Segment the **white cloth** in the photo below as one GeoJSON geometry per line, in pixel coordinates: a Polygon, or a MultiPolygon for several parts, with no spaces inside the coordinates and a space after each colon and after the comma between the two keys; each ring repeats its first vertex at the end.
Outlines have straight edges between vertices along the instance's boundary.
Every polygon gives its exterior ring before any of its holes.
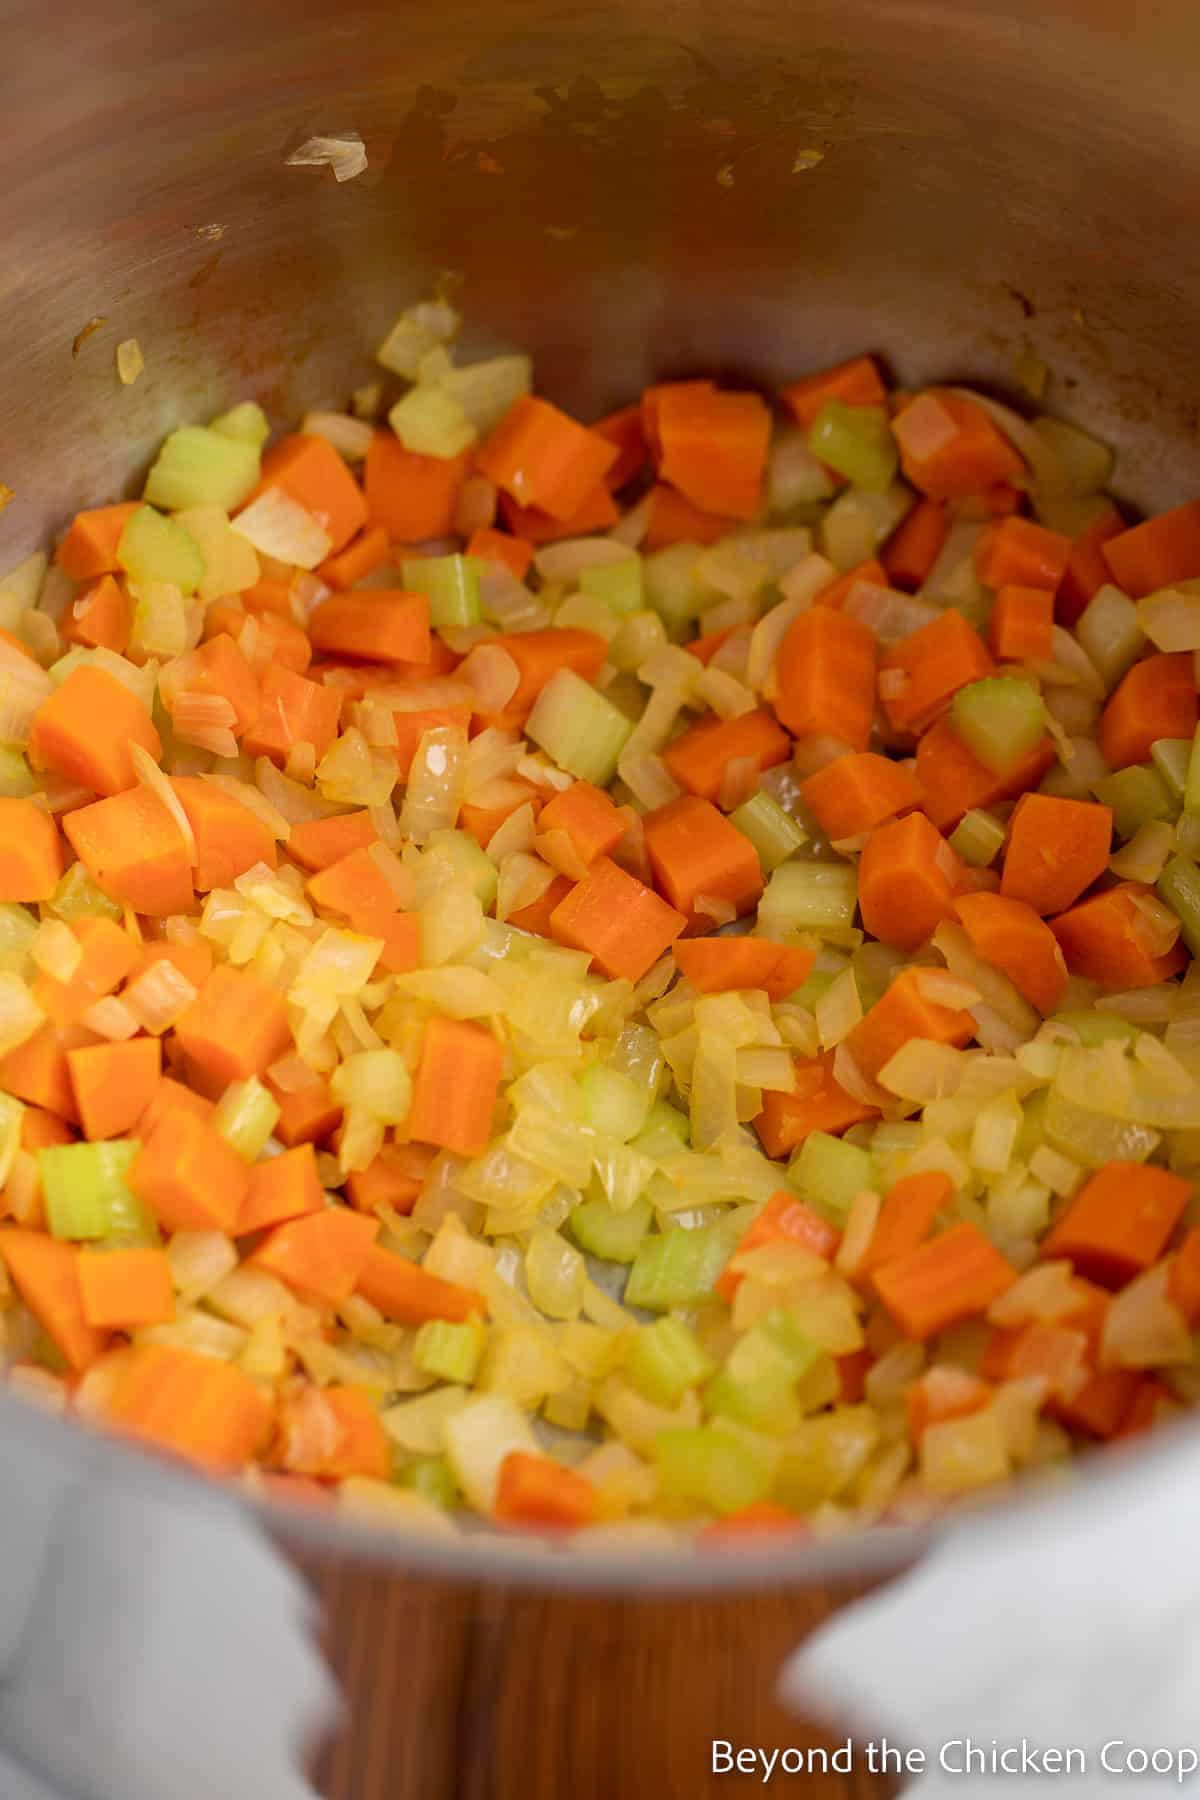
{"type": "Polygon", "coordinates": [[[334,1719],[334,1688],[312,1640],[312,1601],[252,1515],[231,1493],[144,1464],[8,1402],[0,1404],[0,1789],[3,1800],[241,1800],[315,1800],[315,1791],[300,1771],[304,1753],[334,1719]]]}
{"type": "Polygon", "coordinates": [[[1194,1430],[1183,1430],[1152,1449],[1132,1446],[1124,1466],[1093,1467],[1056,1498],[1028,1501],[956,1529],[906,1575],[841,1612],[802,1647],[784,1671],[780,1690],[788,1703],[839,1722],[869,1740],[922,1749],[928,1765],[904,1790],[907,1800],[990,1795],[996,1800],[1055,1793],[1110,1792],[1119,1800],[1200,1788],[1200,1453],[1194,1430]],[[1021,1741],[1035,1749],[1075,1747],[1086,1759],[1063,1767],[1020,1773],[1021,1741]],[[967,1739],[985,1752],[1013,1746],[1008,1772],[982,1773],[961,1747],[967,1739]],[[1141,1769],[1138,1751],[1176,1757],[1173,1769],[1141,1769]]]}

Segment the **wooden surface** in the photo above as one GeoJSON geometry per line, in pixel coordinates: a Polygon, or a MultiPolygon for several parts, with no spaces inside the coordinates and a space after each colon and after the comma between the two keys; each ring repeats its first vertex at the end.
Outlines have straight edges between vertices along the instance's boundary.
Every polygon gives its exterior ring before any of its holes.
{"type": "MultiPolygon", "coordinates": [[[[643,1800],[690,1800],[762,1790],[761,1775],[712,1774],[712,1739],[769,1749],[837,1744],[845,1739],[784,1710],[773,1697],[778,1673],[788,1654],[852,1589],[709,1598],[576,1596],[467,1587],[405,1579],[305,1557],[304,1566],[324,1609],[326,1650],[348,1701],[346,1725],[316,1760],[316,1782],[325,1800],[643,1800]]],[[[896,1787],[858,1767],[849,1775],[815,1774],[791,1778],[819,1800],[890,1800],[896,1787]]]]}

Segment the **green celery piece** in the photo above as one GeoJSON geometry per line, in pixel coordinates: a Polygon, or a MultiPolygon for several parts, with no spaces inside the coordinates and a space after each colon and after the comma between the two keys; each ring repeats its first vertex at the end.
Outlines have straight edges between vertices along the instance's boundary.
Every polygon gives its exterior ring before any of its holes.
{"type": "Polygon", "coordinates": [[[805,981],[789,998],[809,1011],[814,1011],[817,1002],[828,989],[841,971],[813,967],[805,981]]]}
{"type": "Polygon", "coordinates": [[[563,769],[579,778],[605,788],[615,775],[619,756],[634,728],[634,723],[601,693],[572,670],[561,668],[541,691],[525,724],[525,735],[547,753],[563,769]]]}
{"type": "Polygon", "coordinates": [[[653,1215],[649,1201],[639,1198],[625,1211],[617,1214],[604,1199],[584,1200],[576,1205],[569,1216],[568,1226],[580,1250],[601,1260],[631,1265],[647,1235],[653,1215]]]}
{"type": "Polygon", "coordinates": [[[642,560],[639,555],[633,554],[618,562],[585,569],[580,574],[579,584],[581,592],[599,599],[615,613],[621,616],[631,615],[643,609],[645,604],[642,560]]]}
{"type": "Polygon", "coordinates": [[[1180,920],[1181,934],[1192,955],[1200,955],[1200,868],[1189,858],[1176,854],[1169,859],[1160,876],[1157,885],[1158,895],[1180,920]]]}
{"type": "Polygon", "coordinates": [[[788,862],[774,869],[759,904],[759,922],[765,934],[780,941],[788,932],[812,932],[840,931],[852,926],[857,905],[857,877],[855,868],[845,863],[788,862]]]}
{"type": "Polygon", "coordinates": [[[803,1198],[824,1208],[840,1223],[844,1220],[856,1195],[862,1190],[875,1188],[878,1180],[875,1160],[871,1152],[824,1132],[816,1131],[809,1134],[791,1162],[789,1178],[803,1198]]]}
{"type": "Polygon", "coordinates": [[[246,1163],[255,1163],[262,1152],[280,1116],[281,1108],[278,1102],[256,1077],[232,1083],[223,1092],[210,1121],[212,1126],[246,1163]]]}
{"type": "Polygon", "coordinates": [[[719,1514],[736,1512],[769,1496],[772,1483],[772,1468],[766,1457],[748,1444],[711,1427],[661,1432],[655,1440],[654,1454],[662,1492],[670,1498],[695,1502],[719,1514]]]}
{"type": "Polygon", "coordinates": [[[260,478],[260,453],[257,444],[202,426],[189,425],[178,428],[166,438],[145,482],[144,497],[151,505],[172,511],[203,505],[216,505],[230,512],[247,501],[260,478]]]}
{"type": "Polygon", "coordinates": [[[577,1080],[583,1097],[585,1123],[597,1131],[625,1143],[636,1137],[646,1123],[649,1104],[648,1092],[627,1076],[598,1064],[592,1064],[577,1080]]]}
{"type": "Polygon", "coordinates": [[[134,1239],[155,1242],[158,1233],[151,1213],[127,1185],[126,1174],[142,1145],[135,1139],[46,1147],[37,1152],[48,1228],[55,1238],[66,1240],[134,1239]]]}
{"type": "Polygon", "coordinates": [[[859,487],[875,492],[885,492],[895,477],[898,466],[898,451],[886,408],[871,405],[851,406],[833,397],[826,402],[814,420],[807,437],[808,448],[819,461],[859,487]]]}
{"type": "Polygon", "coordinates": [[[956,734],[985,767],[1004,775],[1017,766],[1041,741],[1046,731],[1046,709],[1041,696],[1030,684],[1016,677],[998,676],[969,683],[955,694],[951,706],[951,721],[956,734]]]}
{"type": "Polygon", "coordinates": [[[1130,765],[1095,781],[1092,790],[1097,800],[1111,808],[1115,830],[1120,840],[1127,841],[1145,824],[1178,816],[1178,803],[1173,801],[1165,781],[1152,763],[1130,765]]]}
{"type": "Polygon", "coordinates": [[[702,547],[693,543],[678,543],[647,555],[642,564],[647,604],[659,614],[670,633],[682,635],[684,627],[711,604],[711,598],[695,574],[695,566],[702,547]]]}
{"type": "Polygon", "coordinates": [[[730,822],[748,838],[755,848],[764,875],[769,876],[808,842],[806,831],[765,791],[761,790],[729,814],[730,822]]]}
{"type": "Polygon", "coordinates": [[[972,867],[988,867],[993,863],[1006,838],[1006,828],[994,815],[983,809],[969,809],[948,841],[957,854],[972,867]]]}
{"type": "Polygon", "coordinates": [[[1063,1012],[1053,1015],[1050,1022],[1064,1025],[1077,1032],[1082,1046],[1092,1048],[1109,1041],[1130,1042],[1139,1035],[1137,1028],[1129,1021],[1113,1013],[1082,1010],[1063,1012]]]}
{"type": "Polygon", "coordinates": [[[255,402],[241,402],[212,420],[208,429],[221,435],[248,443],[260,449],[270,434],[270,425],[262,408],[255,402]]]}
{"type": "Polygon", "coordinates": [[[123,917],[123,909],[97,886],[81,863],[75,861],[59,880],[47,904],[48,910],[57,917],[68,922],[84,917],[105,916],[118,923],[123,917]]]}
{"type": "Polygon", "coordinates": [[[417,1368],[448,1382],[466,1386],[473,1381],[482,1353],[484,1335],[478,1324],[470,1322],[452,1323],[441,1318],[425,1322],[417,1332],[413,1347],[413,1360],[417,1368]]]}
{"type": "Polygon", "coordinates": [[[450,555],[438,557],[405,558],[401,564],[403,585],[407,591],[425,594],[428,598],[430,623],[434,629],[471,626],[481,621],[479,564],[475,558],[462,555],[450,555]]]}
{"type": "Polygon", "coordinates": [[[885,492],[877,493],[856,485],[844,489],[826,509],[820,522],[820,548],[842,574],[860,562],[871,558],[912,507],[914,495],[903,483],[895,482],[885,492]]]}
{"type": "Polygon", "coordinates": [[[674,1308],[696,1304],[709,1296],[732,1251],[734,1239],[728,1227],[709,1226],[692,1229],[676,1228],[645,1238],[636,1255],[624,1294],[625,1304],[665,1313],[674,1308]]]}
{"type": "Polygon", "coordinates": [[[645,1398],[665,1407],[675,1406],[686,1391],[714,1373],[715,1364],[687,1325],[677,1318],[667,1316],[639,1329],[622,1371],[632,1384],[645,1398]]]}
{"type": "Polygon", "coordinates": [[[737,1379],[726,1366],[705,1387],[703,1398],[705,1408],[711,1416],[728,1419],[772,1436],[787,1437],[799,1428],[802,1416],[794,1391],[795,1382],[775,1371],[737,1379]]]}
{"type": "Polygon", "coordinates": [[[26,798],[38,791],[39,784],[32,772],[24,755],[20,750],[0,745],[0,797],[11,798],[26,798]]]}
{"type": "Polygon", "coordinates": [[[449,861],[458,877],[469,879],[474,892],[486,911],[490,909],[495,901],[498,885],[498,875],[496,867],[471,835],[463,830],[444,828],[430,832],[426,848],[449,861]]]}
{"type": "Polygon", "coordinates": [[[1052,1087],[1045,1102],[1044,1125],[1045,1138],[1054,1148],[1096,1170],[1113,1161],[1145,1162],[1161,1141],[1161,1133],[1147,1126],[1128,1122],[1077,1104],[1052,1087]]]}
{"type": "Polygon", "coordinates": [[[690,1119],[666,1101],[658,1100],[652,1104],[642,1129],[633,1141],[632,1147],[641,1153],[657,1159],[677,1154],[680,1148],[687,1148],[690,1144],[690,1119]]]}
{"type": "Polygon", "coordinates": [[[1190,814],[1200,813],[1200,726],[1198,726],[1193,738],[1189,759],[1183,801],[1184,810],[1190,814]]]}
{"type": "Polygon", "coordinates": [[[1193,749],[1193,741],[1186,739],[1158,739],[1151,746],[1152,762],[1175,800],[1182,803],[1187,789],[1189,770],[1193,749]]]}
{"type": "Polygon", "coordinates": [[[414,453],[448,459],[456,457],[476,441],[478,434],[459,401],[441,387],[418,385],[410,389],[389,411],[388,421],[404,448],[414,453]]]}
{"type": "Polygon", "coordinates": [[[150,505],[142,505],[126,522],[117,545],[117,562],[135,583],[163,582],[174,584],[184,594],[194,593],[205,572],[204,558],[195,541],[185,529],[150,505]]]}
{"type": "Polygon", "coordinates": [[[777,1307],[737,1341],[724,1367],[705,1390],[705,1403],[710,1412],[722,1414],[748,1425],[783,1433],[796,1428],[799,1418],[792,1392],[797,1381],[807,1374],[824,1352],[806,1336],[787,1310],[777,1307]]]}
{"type": "Polygon", "coordinates": [[[412,1457],[410,1453],[396,1450],[392,1479],[395,1485],[412,1489],[446,1510],[458,1504],[459,1491],[449,1464],[445,1458],[438,1456],[412,1457]]]}

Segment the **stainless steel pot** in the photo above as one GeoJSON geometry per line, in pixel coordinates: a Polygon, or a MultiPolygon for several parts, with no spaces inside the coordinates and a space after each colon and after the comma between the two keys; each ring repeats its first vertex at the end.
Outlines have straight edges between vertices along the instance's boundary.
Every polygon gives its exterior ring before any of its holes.
{"type": "MultiPolygon", "coordinates": [[[[439,270],[457,270],[475,344],[532,347],[543,389],[585,417],[620,401],[651,376],[717,368],[772,383],[864,346],[882,350],[903,379],[966,375],[1004,388],[1025,345],[1055,370],[1054,402],[1119,447],[1122,493],[1161,506],[1195,491],[1200,470],[1194,431],[1200,391],[1200,250],[1193,193],[1200,157],[1192,77],[1200,50],[1200,12],[1164,3],[1142,31],[1119,0],[756,0],[722,8],[689,0],[593,0],[588,7],[505,0],[330,7],[310,0],[86,0],[69,10],[9,0],[2,13],[5,179],[0,192],[0,476],[17,495],[0,520],[0,567],[47,540],[75,508],[134,491],[149,454],[170,426],[253,395],[281,421],[318,402],[337,404],[372,371],[371,351],[400,307],[426,293],[439,270]],[[327,170],[287,166],[287,153],[312,134],[349,131],[365,139],[369,171],[340,186],[327,170]],[[133,389],[116,382],[114,346],[138,337],[147,371],[133,389]]],[[[464,1575],[682,1584],[762,1579],[764,1559],[583,1563],[470,1538],[448,1551],[312,1523],[305,1533],[379,1559],[464,1575]]],[[[865,1570],[912,1547],[880,1538],[769,1554],[773,1580],[865,1570]]],[[[88,1456],[134,1458],[91,1443],[88,1456]]],[[[171,1479],[139,1463],[139,1479],[171,1479]]]]}

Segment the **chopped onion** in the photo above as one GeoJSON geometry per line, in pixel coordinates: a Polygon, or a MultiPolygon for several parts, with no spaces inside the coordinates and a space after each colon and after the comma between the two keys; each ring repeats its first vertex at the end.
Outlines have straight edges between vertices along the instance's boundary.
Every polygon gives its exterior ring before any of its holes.
{"type": "Polygon", "coordinates": [[[486,713],[501,713],[515,694],[520,682],[520,673],[514,658],[496,643],[479,643],[466,657],[456,674],[471,687],[476,704],[476,710],[486,713]]]}
{"type": "Polygon", "coordinates": [[[341,183],[355,178],[367,169],[368,161],[365,146],[356,133],[342,136],[316,136],[308,139],[285,159],[286,166],[327,166],[331,168],[336,181],[341,183]]]}
{"type": "Polygon", "coordinates": [[[694,690],[697,698],[704,700],[719,718],[727,719],[738,717],[755,709],[758,703],[755,695],[747,686],[722,670],[707,667],[694,681],[694,690]]]}
{"type": "Polygon", "coordinates": [[[1099,1362],[1102,1369],[1128,1368],[1139,1369],[1184,1365],[1192,1360],[1193,1346],[1186,1320],[1167,1295],[1172,1270],[1169,1262],[1159,1262],[1111,1298],[1102,1327],[1099,1362]]]}
{"type": "Polygon", "coordinates": [[[439,726],[426,731],[422,736],[411,766],[400,818],[400,830],[418,844],[425,843],[434,830],[454,828],[462,802],[465,782],[466,734],[461,729],[439,726]]]}
{"type": "Polygon", "coordinates": [[[635,550],[642,544],[649,527],[652,505],[651,495],[647,494],[628,511],[608,533],[610,540],[635,550]]]}
{"type": "Polygon", "coordinates": [[[150,790],[162,803],[176,824],[184,841],[190,867],[198,865],[199,857],[195,836],[185,810],[169,780],[153,757],[140,745],[131,741],[128,747],[139,782],[150,790]]]}
{"type": "Polygon", "coordinates": [[[508,856],[500,863],[495,916],[502,921],[510,918],[514,913],[540,900],[555,878],[553,870],[537,856],[520,851],[508,856]]]}
{"type": "MultiPolygon", "coordinates": [[[[210,772],[201,777],[244,805],[256,815],[278,841],[286,842],[290,835],[290,824],[287,816],[271,801],[262,788],[226,775],[210,772]]],[[[277,776],[279,772],[265,757],[262,761],[277,776]]],[[[328,816],[321,812],[317,817],[328,816]]]]}
{"type": "Polygon", "coordinates": [[[233,519],[232,528],[261,552],[307,570],[313,569],[327,558],[332,548],[332,540],[313,515],[277,486],[266,489],[233,519]]]}
{"type": "Polygon", "coordinates": [[[1011,408],[976,391],[965,388],[951,388],[952,392],[980,407],[1007,438],[1029,466],[1032,476],[1032,484],[1043,490],[1060,491],[1067,485],[1066,472],[1061,458],[1042,435],[1033,429],[1032,425],[1011,408]]]}
{"type": "Polygon", "coordinates": [[[647,810],[652,810],[679,797],[682,791],[658,754],[648,751],[631,755],[627,748],[618,761],[618,774],[638,803],[647,810]]]}
{"type": "Polygon", "coordinates": [[[721,810],[729,812],[753,797],[758,790],[760,764],[758,756],[732,757],[723,769],[718,797],[718,804],[721,810]]]}
{"type": "MultiPolygon", "coordinates": [[[[911,596],[866,580],[859,580],[852,585],[842,611],[867,625],[882,641],[895,642],[911,635],[940,616],[941,609],[911,596]]],[[[892,671],[883,671],[880,680],[892,671]]]]}
{"type": "Polygon", "coordinates": [[[486,848],[490,859],[498,864],[507,856],[521,852],[532,852],[535,844],[535,818],[532,803],[527,801],[514,810],[496,829],[488,840],[486,848]]]}
{"type": "Polygon", "coordinates": [[[563,540],[543,547],[534,554],[534,565],[543,581],[575,584],[584,570],[616,565],[630,560],[633,554],[629,547],[608,537],[598,536],[563,540]]]}
{"type": "Polygon", "coordinates": [[[819,997],[814,1010],[822,1049],[827,1050],[835,1047],[846,1038],[863,1017],[862,1003],[853,969],[848,965],[819,997]]]}
{"type": "Polygon", "coordinates": [[[61,983],[69,983],[78,969],[83,957],[82,945],[66,923],[56,918],[43,918],[30,945],[30,955],[40,972],[61,983]]]}
{"type": "Polygon", "coordinates": [[[125,988],[120,998],[140,1027],[157,1036],[171,1028],[196,997],[198,990],[169,958],[162,957],[149,964],[125,988]]]}
{"type": "Polygon", "coordinates": [[[349,462],[358,462],[364,459],[374,436],[374,429],[371,424],[344,413],[312,411],[304,415],[299,428],[302,434],[321,437],[328,442],[349,462]]]}
{"type": "Polygon", "coordinates": [[[110,995],[97,1000],[81,1015],[80,1023],[97,1035],[109,1041],[124,1041],[133,1037],[139,1029],[139,1019],[123,999],[110,995]]]}

